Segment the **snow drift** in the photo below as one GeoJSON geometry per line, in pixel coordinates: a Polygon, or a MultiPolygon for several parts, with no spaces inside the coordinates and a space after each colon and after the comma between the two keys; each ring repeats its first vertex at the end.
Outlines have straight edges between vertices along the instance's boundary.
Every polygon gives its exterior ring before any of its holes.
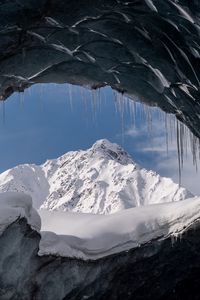
{"type": "Polygon", "coordinates": [[[53,255],[79,258],[84,260],[101,258],[116,253],[129,250],[132,248],[136,248],[155,239],[164,239],[170,236],[173,238],[179,236],[200,218],[200,198],[196,197],[179,202],[158,204],[124,210],[115,214],[105,215],[83,214],[78,214],[66,212],[58,212],[56,211],[50,212],[43,210],[39,212],[42,220],[42,231],[40,232],[40,219],[36,211],[33,209],[30,197],[19,193],[4,193],[0,195],[0,227],[1,229],[0,234],[2,234],[8,226],[17,220],[22,218],[26,218],[31,227],[36,230],[41,234],[39,255],[53,255]]]}
{"type": "Polygon", "coordinates": [[[199,219],[200,215],[200,197],[195,197],[181,202],[151,205],[124,210],[115,214],[107,215],[79,214],[64,212],[50,212],[42,210],[40,214],[42,221],[42,229],[49,232],[42,232],[42,239],[40,245],[40,255],[51,254],[72,257],[77,257],[83,259],[97,259],[112,254],[117,253],[138,247],[155,239],[163,239],[170,236],[173,238],[180,237],[183,231],[187,229],[190,225],[199,219]]]}

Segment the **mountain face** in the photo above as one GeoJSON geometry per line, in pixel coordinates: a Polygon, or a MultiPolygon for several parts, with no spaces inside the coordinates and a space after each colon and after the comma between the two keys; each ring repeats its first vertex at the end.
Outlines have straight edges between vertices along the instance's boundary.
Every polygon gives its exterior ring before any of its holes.
{"type": "Polygon", "coordinates": [[[23,192],[32,196],[34,208],[42,208],[50,210],[58,210],[102,214],[107,214],[116,212],[124,209],[151,204],[183,200],[193,195],[185,189],[180,187],[168,178],[164,178],[153,172],[139,167],[121,147],[106,140],[98,140],[90,149],[83,151],[77,151],[69,152],[56,159],[46,161],[44,164],[39,166],[31,164],[21,165],[0,174],[0,192],[13,191],[23,192]]]}

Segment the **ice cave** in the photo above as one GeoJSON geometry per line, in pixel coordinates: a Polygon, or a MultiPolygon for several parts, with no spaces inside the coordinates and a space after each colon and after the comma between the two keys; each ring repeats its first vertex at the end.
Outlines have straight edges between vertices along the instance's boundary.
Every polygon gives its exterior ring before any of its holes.
{"type": "Polygon", "coordinates": [[[200,155],[200,0],[0,0],[0,155],[0,289],[0,300],[133,300],[179,300],[200,299],[199,285],[200,267],[200,192],[199,188],[200,178],[198,171],[190,171],[192,167],[198,170],[200,155]],[[130,136],[135,139],[134,152],[137,161],[127,152],[130,136]],[[157,148],[147,147],[143,140],[150,137],[157,141],[157,148]],[[164,157],[162,153],[166,150],[172,154],[165,164],[166,172],[162,172],[164,157]],[[68,113],[64,115],[64,97],[68,98],[68,113]],[[182,171],[188,154],[190,158],[184,175],[182,171]],[[87,131],[82,122],[84,117],[89,124],[87,131]],[[32,151],[32,158],[28,160],[25,154],[32,151]],[[69,146],[67,154],[63,150],[67,141],[69,146]],[[63,135],[59,134],[54,128],[62,128],[63,135]],[[38,98],[46,100],[39,100],[40,112],[36,108],[38,98]],[[38,151],[45,154],[36,159],[38,151]],[[49,107],[47,113],[42,111],[44,106],[49,107]],[[80,147],[79,141],[84,141],[84,148],[80,147]],[[49,151],[48,160],[44,151],[49,151]],[[37,140],[36,130],[41,136],[37,140]],[[14,155],[20,159],[14,161],[14,155]]]}

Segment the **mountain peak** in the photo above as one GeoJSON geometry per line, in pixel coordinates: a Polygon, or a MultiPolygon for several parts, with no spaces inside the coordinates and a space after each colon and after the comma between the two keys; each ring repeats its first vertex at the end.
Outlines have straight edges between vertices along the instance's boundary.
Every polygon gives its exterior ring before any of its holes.
{"type": "Polygon", "coordinates": [[[183,200],[193,195],[185,189],[181,188],[170,179],[161,177],[154,172],[143,169],[136,165],[128,154],[118,145],[112,143],[105,139],[97,141],[92,147],[84,151],[71,151],[56,159],[49,160],[44,164],[40,166],[30,165],[16,167],[5,172],[0,175],[0,192],[15,191],[27,193],[32,196],[34,206],[38,209],[59,210],[89,213],[108,214],[132,207],[183,200]]]}
{"type": "Polygon", "coordinates": [[[115,143],[112,143],[106,139],[100,139],[94,143],[90,150],[91,150],[92,154],[99,154],[104,157],[106,157],[109,159],[114,160],[122,164],[134,163],[133,162],[133,161],[129,155],[122,147],[115,143]]]}

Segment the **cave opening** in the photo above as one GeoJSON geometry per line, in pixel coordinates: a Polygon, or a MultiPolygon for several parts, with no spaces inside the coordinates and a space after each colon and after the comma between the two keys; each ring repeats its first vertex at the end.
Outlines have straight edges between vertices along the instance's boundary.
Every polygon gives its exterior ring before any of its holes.
{"type": "MultiPolygon", "coordinates": [[[[161,173],[161,175],[171,177],[181,184],[181,174],[183,169],[183,184],[187,184],[186,173],[198,173],[199,147],[199,141],[182,122],[179,122],[173,114],[166,114],[157,107],[151,107],[141,102],[138,98],[133,99],[108,87],[101,88],[93,90],[69,84],[37,84],[20,93],[16,92],[5,101],[1,101],[1,124],[0,129],[3,138],[15,128],[17,134],[25,128],[30,127],[32,131],[23,135],[23,137],[30,145],[27,146],[27,151],[31,151],[31,142],[34,138],[34,125],[39,132],[39,127],[36,122],[41,123],[41,132],[44,125],[46,132],[40,137],[37,133],[35,143],[39,146],[41,137],[46,142],[49,138],[52,125],[55,121],[55,129],[53,133],[56,136],[60,130],[60,138],[57,142],[58,145],[62,143],[61,132],[63,135],[63,139],[72,140],[72,144],[64,142],[63,147],[57,146],[53,141],[53,135],[48,153],[47,148],[48,142],[44,143],[45,152],[42,156],[42,148],[36,148],[34,152],[40,152],[39,157],[33,155],[28,158],[28,154],[22,152],[15,164],[7,163],[7,169],[17,164],[32,162],[41,163],[47,159],[55,157],[64,153],[70,150],[83,149],[92,145],[96,140],[105,138],[114,142],[118,143],[128,151],[136,161],[144,167],[161,173]],[[161,160],[165,161],[162,165],[173,165],[173,173],[168,170],[170,169],[162,166],[161,160]],[[17,110],[20,115],[13,122],[17,110]],[[64,127],[69,128],[73,126],[72,131],[68,130],[64,130],[64,127]],[[33,116],[38,113],[38,120],[33,116]],[[54,120],[61,118],[60,123],[54,120]],[[184,160],[186,165],[186,170],[184,170],[184,160]],[[191,163],[194,167],[188,168],[191,163]],[[9,129],[9,122],[12,123],[9,129]],[[53,115],[55,109],[56,116],[53,115]],[[22,121],[18,122],[21,117],[22,121]],[[43,121],[46,117],[47,121],[43,121]],[[22,157],[27,157],[27,160],[22,157]]],[[[9,146],[14,150],[16,146],[16,140],[12,145],[11,140],[5,148],[9,146]]],[[[6,169],[5,163],[2,163],[1,173],[6,169]]],[[[192,185],[187,187],[196,190],[192,185]]],[[[22,140],[18,143],[23,144],[22,140]]],[[[10,154],[14,155],[14,151],[10,154]]]]}

